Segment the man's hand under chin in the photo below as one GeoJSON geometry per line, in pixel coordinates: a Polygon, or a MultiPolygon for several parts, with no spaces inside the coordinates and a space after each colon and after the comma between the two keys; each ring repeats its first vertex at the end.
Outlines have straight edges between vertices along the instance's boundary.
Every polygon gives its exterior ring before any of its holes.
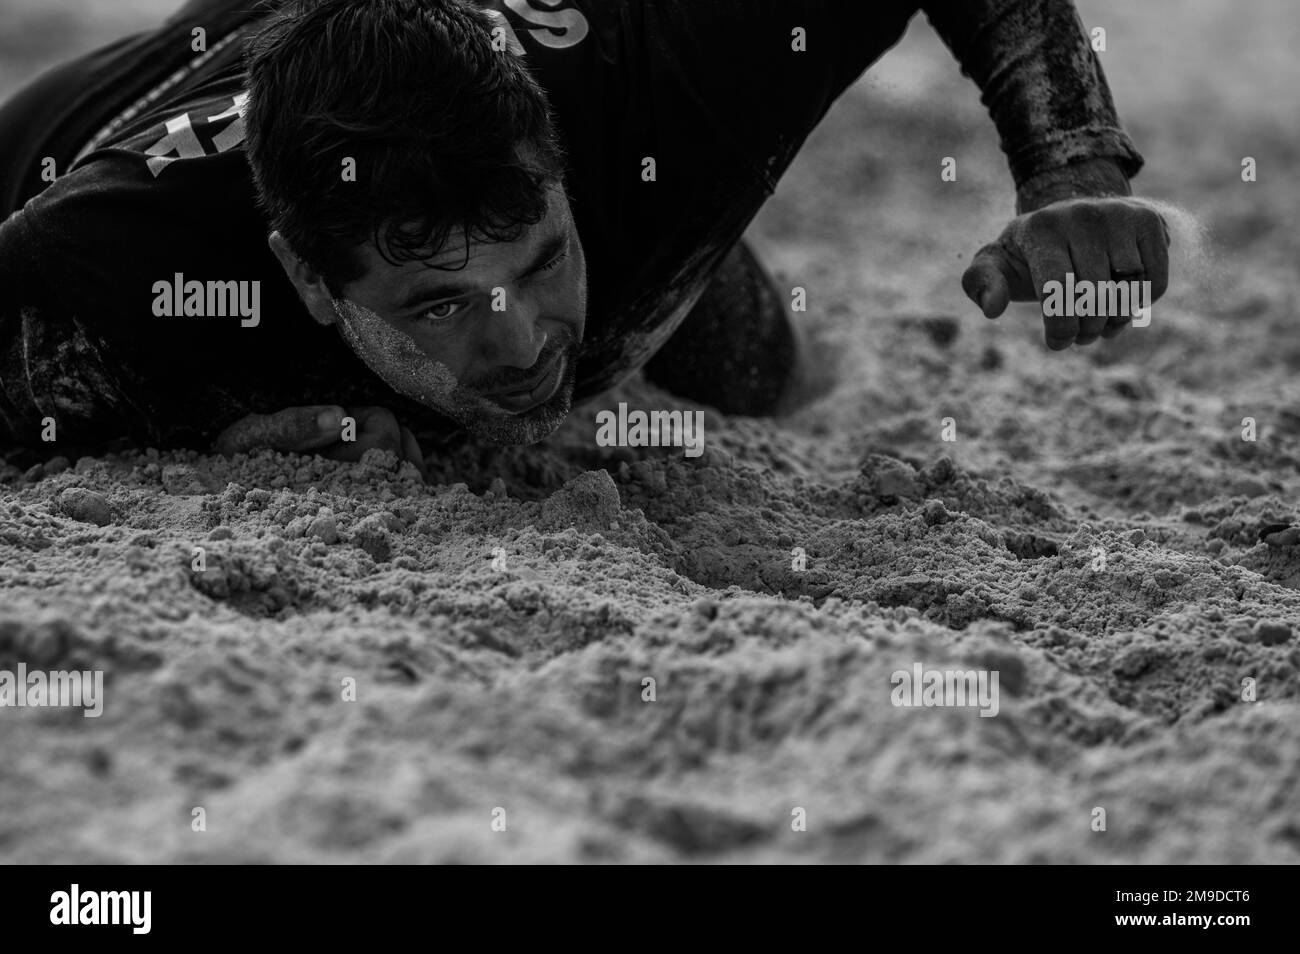
{"type": "Polygon", "coordinates": [[[413,463],[421,475],[425,476],[424,458],[413,432],[400,424],[392,412],[386,408],[367,406],[345,408],[325,405],[293,407],[269,414],[250,414],[228,426],[214,441],[213,449],[225,456],[265,449],[301,453],[316,453],[328,459],[343,461],[358,461],[368,449],[392,450],[400,459],[413,463]],[[342,424],[345,414],[356,420],[355,440],[342,440],[342,424]]]}
{"type": "MultiPolygon", "coordinates": [[[[1022,188],[1019,206],[1024,213],[1014,218],[995,242],[980,249],[962,278],[963,289],[988,318],[998,318],[1010,302],[1043,301],[1049,281],[1067,286],[1067,274],[1073,274],[1073,282],[1150,281],[1150,298],[1143,302],[1148,306],[1166,292],[1169,278],[1169,232],[1161,215],[1142,201],[1128,196],[1127,181],[1107,186],[1096,167],[1073,173],[1065,171],[1056,179],[1045,177],[1028,190],[1022,188]]],[[[1043,316],[1047,347],[1059,351],[1073,344],[1086,345],[1100,337],[1113,338],[1132,321],[1134,309],[1128,314],[1043,316]]]]}

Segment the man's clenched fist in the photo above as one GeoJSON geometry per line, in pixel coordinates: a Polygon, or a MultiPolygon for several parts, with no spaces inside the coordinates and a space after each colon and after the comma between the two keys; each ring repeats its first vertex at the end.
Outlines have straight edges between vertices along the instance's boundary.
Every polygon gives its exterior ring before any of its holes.
{"type": "Polygon", "coordinates": [[[400,458],[414,464],[423,476],[425,472],[423,456],[413,433],[398,422],[394,414],[386,408],[368,406],[347,408],[332,406],[306,406],[289,408],[270,414],[250,414],[227,427],[215,440],[213,450],[226,456],[267,448],[287,452],[316,453],[329,459],[344,461],[358,461],[365,452],[373,448],[392,451],[400,458]],[[355,434],[344,434],[343,421],[345,415],[355,419],[355,434]]]}
{"type": "MultiPolygon", "coordinates": [[[[1147,305],[1161,297],[1167,289],[1169,232],[1161,215],[1137,199],[1119,198],[1076,198],[1054,203],[1013,219],[996,242],[981,248],[962,277],[963,289],[989,319],[1001,316],[1010,301],[1043,301],[1048,282],[1067,283],[1067,274],[1073,273],[1074,282],[1149,281],[1151,294],[1147,305]]],[[[1100,337],[1114,337],[1133,319],[1132,306],[1128,315],[1044,316],[1046,344],[1053,350],[1061,350],[1073,344],[1086,345],[1100,337]]]]}

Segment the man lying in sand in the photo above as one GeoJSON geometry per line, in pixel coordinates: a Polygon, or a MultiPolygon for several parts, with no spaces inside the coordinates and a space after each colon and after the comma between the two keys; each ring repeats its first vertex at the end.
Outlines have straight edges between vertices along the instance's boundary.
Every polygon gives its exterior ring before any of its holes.
{"type": "MultiPolygon", "coordinates": [[[[1159,215],[1126,195],[1142,160],[1119,125],[1101,69],[1069,0],[697,0],[293,0],[194,0],[158,30],[128,38],[44,74],[0,112],[0,438],[35,445],[53,424],[61,441],[127,436],[159,445],[200,444],[230,453],[267,447],[351,460],[375,446],[421,462],[420,438],[455,425],[490,443],[532,443],[553,432],[577,402],[610,388],[639,368],[667,390],[730,413],[765,414],[780,408],[803,372],[783,293],[739,239],[829,105],[899,38],[920,9],[981,89],[1017,183],[1017,217],[962,275],[964,291],[992,318],[1013,301],[1038,301],[1049,281],[1149,279],[1154,298],[1166,289],[1168,237],[1159,215]]],[[[1044,317],[1046,344],[1055,350],[1119,333],[1130,316],[1044,317]]]]}

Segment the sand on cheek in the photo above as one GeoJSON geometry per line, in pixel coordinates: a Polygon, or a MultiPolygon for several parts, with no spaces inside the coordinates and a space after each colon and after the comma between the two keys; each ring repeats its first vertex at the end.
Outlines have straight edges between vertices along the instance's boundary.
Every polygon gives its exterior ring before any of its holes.
{"type": "Polygon", "coordinates": [[[458,380],[450,368],[426,354],[412,337],[383,319],[373,311],[346,299],[334,299],[333,304],[346,340],[368,367],[398,391],[425,404],[439,406],[457,402],[458,380]]]}
{"type": "Polygon", "coordinates": [[[531,443],[553,430],[560,420],[548,419],[544,425],[521,423],[510,413],[461,386],[457,377],[447,365],[429,356],[411,336],[390,324],[373,311],[344,299],[337,299],[334,303],[346,340],[374,373],[400,393],[440,412],[495,443],[531,443]]]}

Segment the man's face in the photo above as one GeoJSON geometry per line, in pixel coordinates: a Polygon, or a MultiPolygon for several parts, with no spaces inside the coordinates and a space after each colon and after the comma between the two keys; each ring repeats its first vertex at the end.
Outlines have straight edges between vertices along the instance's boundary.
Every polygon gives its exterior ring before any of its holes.
{"type": "Polygon", "coordinates": [[[467,260],[463,234],[454,233],[442,252],[429,260],[390,265],[369,242],[362,253],[368,270],[362,278],[340,289],[341,297],[333,300],[334,316],[346,340],[371,369],[396,390],[451,417],[480,438],[497,444],[529,444],[547,437],[568,415],[585,322],[587,282],[584,252],[563,189],[550,189],[546,217],[513,243],[470,243],[467,260]]]}

